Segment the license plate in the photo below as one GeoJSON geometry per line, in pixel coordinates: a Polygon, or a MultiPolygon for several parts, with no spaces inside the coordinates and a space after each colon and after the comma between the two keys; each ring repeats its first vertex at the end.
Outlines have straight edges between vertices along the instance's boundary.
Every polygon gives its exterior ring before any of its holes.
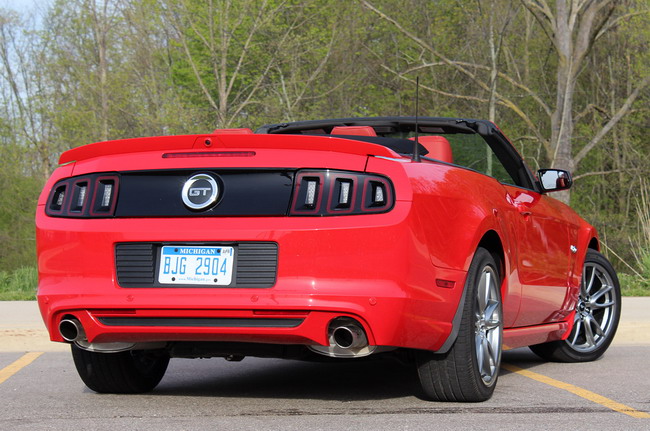
{"type": "Polygon", "coordinates": [[[173,246],[162,246],[161,251],[158,278],[160,284],[201,285],[224,286],[231,284],[234,258],[234,247],[173,246]]]}

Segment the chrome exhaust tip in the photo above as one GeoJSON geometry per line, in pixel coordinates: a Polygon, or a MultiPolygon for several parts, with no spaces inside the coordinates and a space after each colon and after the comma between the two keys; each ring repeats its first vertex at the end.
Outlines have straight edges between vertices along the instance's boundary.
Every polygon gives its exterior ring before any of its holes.
{"type": "Polygon", "coordinates": [[[86,335],[82,325],[78,319],[74,318],[67,318],[62,320],[59,324],[59,330],[60,334],[65,341],[70,342],[76,342],[81,341],[86,339],[86,335]]]}
{"type": "Polygon", "coordinates": [[[364,347],[368,344],[367,338],[363,329],[359,326],[355,324],[348,324],[343,326],[339,326],[333,329],[331,338],[335,345],[343,349],[352,349],[364,347]]]}
{"type": "Polygon", "coordinates": [[[327,330],[329,345],[316,345],[308,346],[311,350],[319,354],[331,357],[340,358],[357,358],[367,356],[375,352],[379,347],[369,345],[368,337],[363,326],[360,322],[353,318],[345,316],[340,316],[330,321],[327,330]]]}

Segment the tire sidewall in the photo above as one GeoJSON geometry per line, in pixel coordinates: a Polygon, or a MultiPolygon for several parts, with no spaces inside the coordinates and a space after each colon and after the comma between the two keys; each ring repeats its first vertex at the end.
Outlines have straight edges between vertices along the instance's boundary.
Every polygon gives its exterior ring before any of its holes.
{"type": "Polygon", "coordinates": [[[499,314],[503,323],[501,289],[502,285],[500,271],[493,255],[487,250],[483,248],[478,248],[470,266],[465,286],[467,292],[463,315],[459,337],[463,337],[465,342],[469,345],[470,354],[469,358],[471,365],[470,371],[475,385],[478,392],[484,395],[486,399],[490,397],[497,383],[500,363],[503,338],[503,325],[501,324],[499,331],[500,342],[498,358],[494,377],[487,385],[483,380],[479,372],[475,339],[475,316],[477,312],[477,303],[476,299],[478,291],[478,284],[484,268],[491,267],[497,277],[496,284],[498,286],[499,314]]]}

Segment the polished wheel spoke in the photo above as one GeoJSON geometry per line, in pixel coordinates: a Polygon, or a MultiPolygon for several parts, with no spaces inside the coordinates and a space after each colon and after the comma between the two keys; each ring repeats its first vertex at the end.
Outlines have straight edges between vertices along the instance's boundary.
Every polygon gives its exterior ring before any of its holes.
{"type": "Polygon", "coordinates": [[[590,296],[590,303],[594,303],[604,295],[608,293],[613,290],[613,286],[605,284],[603,284],[600,290],[590,296]]]}
{"type": "Polygon", "coordinates": [[[595,346],[596,342],[591,326],[588,321],[585,321],[583,326],[584,326],[585,333],[586,343],[589,346],[595,346]]]}
{"type": "Polygon", "coordinates": [[[585,279],[587,269],[586,265],[585,268],[583,270],[583,276],[580,283],[580,297],[582,298],[587,296],[586,277],[585,279]]]}
{"type": "Polygon", "coordinates": [[[487,310],[488,305],[490,301],[490,296],[493,292],[492,293],[493,285],[491,276],[491,272],[486,272],[484,273],[485,277],[485,286],[483,294],[483,305],[482,310],[483,308],[484,312],[487,310]]]}
{"type": "Polygon", "coordinates": [[[475,341],[476,347],[476,353],[479,372],[482,375],[484,375],[483,366],[483,361],[482,359],[485,353],[483,351],[483,340],[480,334],[477,334],[475,341]]]}
{"type": "Polygon", "coordinates": [[[571,345],[575,345],[581,332],[582,326],[583,326],[583,322],[582,320],[578,318],[579,319],[575,322],[574,331],[575,331],[571,341],[571,345]]]}
{"type": "Polygon", "coordinates": [[[608,301],[610,302],[600,303],[590,302],[590,307],[593,309],[603,309],[611,307],[616,304],[615,303],[614,301],[608,301]]]}
{"type": "Polygon", "coordinates": [[[595,330],[596,335],[600,336],[601,337],[605,335],[600,325],[597,321],[593,316],[589,316],[586,318],[587,324],[592,330],[595,330]]]}
{"type": "Polygon", "coordinates": [[[487,300],[489,293],[489,285],[490,281],[489,277],[489,273],[483,273],[480,279],[478,289],[477,295],[478,303],[478,311],[479,315],[483,313],[487,306],[487,300]]]}
{"type": "MultiPolygon", "coordinates": [[[[589,293],[593,287],[593,285],[595,278],[596,272],[596,268],[592,266],[591,269],[592,269],[590,278],[588,283],[586,287],[585,288],[585,293],[588,294],[590,294],[589,293]]],[[[585,268],[585,272],[586,274],[587,267],[586,265],[585,268]]]]}
{"type": "Polygon", "coordinates": [[[491,355],[490,348],[488,341],[485,337],[482,342],[483,360],[482,375],[487,377],[491,377],[493,373],[493,365],[494,361],[491,355]]]}
{"type": "Polygon", "coordinates": [[[614,283],[611,277],[603,266],[594,262],[587,262],[584,267],[581,285],[581,291],[576,308],[573,331],[566,341],[573,349],[583,352],[589,352],[596,349],[605,342],[612,331],[613,321],[617,306],[614,283]]]}
{"type": "Polygon", "coordinates": [[[498,352],[499,346],[497,341],[495,340],[487,339],[487,346],[490,360],[490,364],[491,368],[494,368],[498,359],[498,352]]]}
{"type": "MultiPolygon", "coordinates": [[[[498,310],[499,302],[493,300],[489,300],[487,306],[485,310],[484,317],[486,321],[494,321],[495,319],[495,312],[498,310]]],[[[498,322],[498,314],[496,318],[498,322]]]]}

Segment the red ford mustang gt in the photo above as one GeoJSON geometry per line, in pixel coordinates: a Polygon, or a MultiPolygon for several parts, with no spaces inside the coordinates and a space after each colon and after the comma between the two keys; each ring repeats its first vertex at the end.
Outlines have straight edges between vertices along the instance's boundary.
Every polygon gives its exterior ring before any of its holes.
{"type": "Polygon", "coordinates": [[[66,151],[40,197],[36,216],[39,269],[38,302],[52,341],[70,343],[77,370],[87,386],[97,392],[129,393],[149,391],[159,383],[171,358],[223,357],[235,361],[247,356],[294,358],[359,358],[381,354],[399,354],[415,363],[426,399],[473,402],[488,399],[495,389],[502,350],[526,345],[545,359],[574,362],[600,358],[614,337],[620,314],[620,288],[614,269],[600,253],[597,231],[569,208],[546,193],[571,187],[570,173],[550,168],[534,175],[499,129],[489,121],[443,118],[382,117],[323,120],[265,125],[254,133],[248,129],[225,129],[202,135],[154,137],[97,143],[66,151]]]}

